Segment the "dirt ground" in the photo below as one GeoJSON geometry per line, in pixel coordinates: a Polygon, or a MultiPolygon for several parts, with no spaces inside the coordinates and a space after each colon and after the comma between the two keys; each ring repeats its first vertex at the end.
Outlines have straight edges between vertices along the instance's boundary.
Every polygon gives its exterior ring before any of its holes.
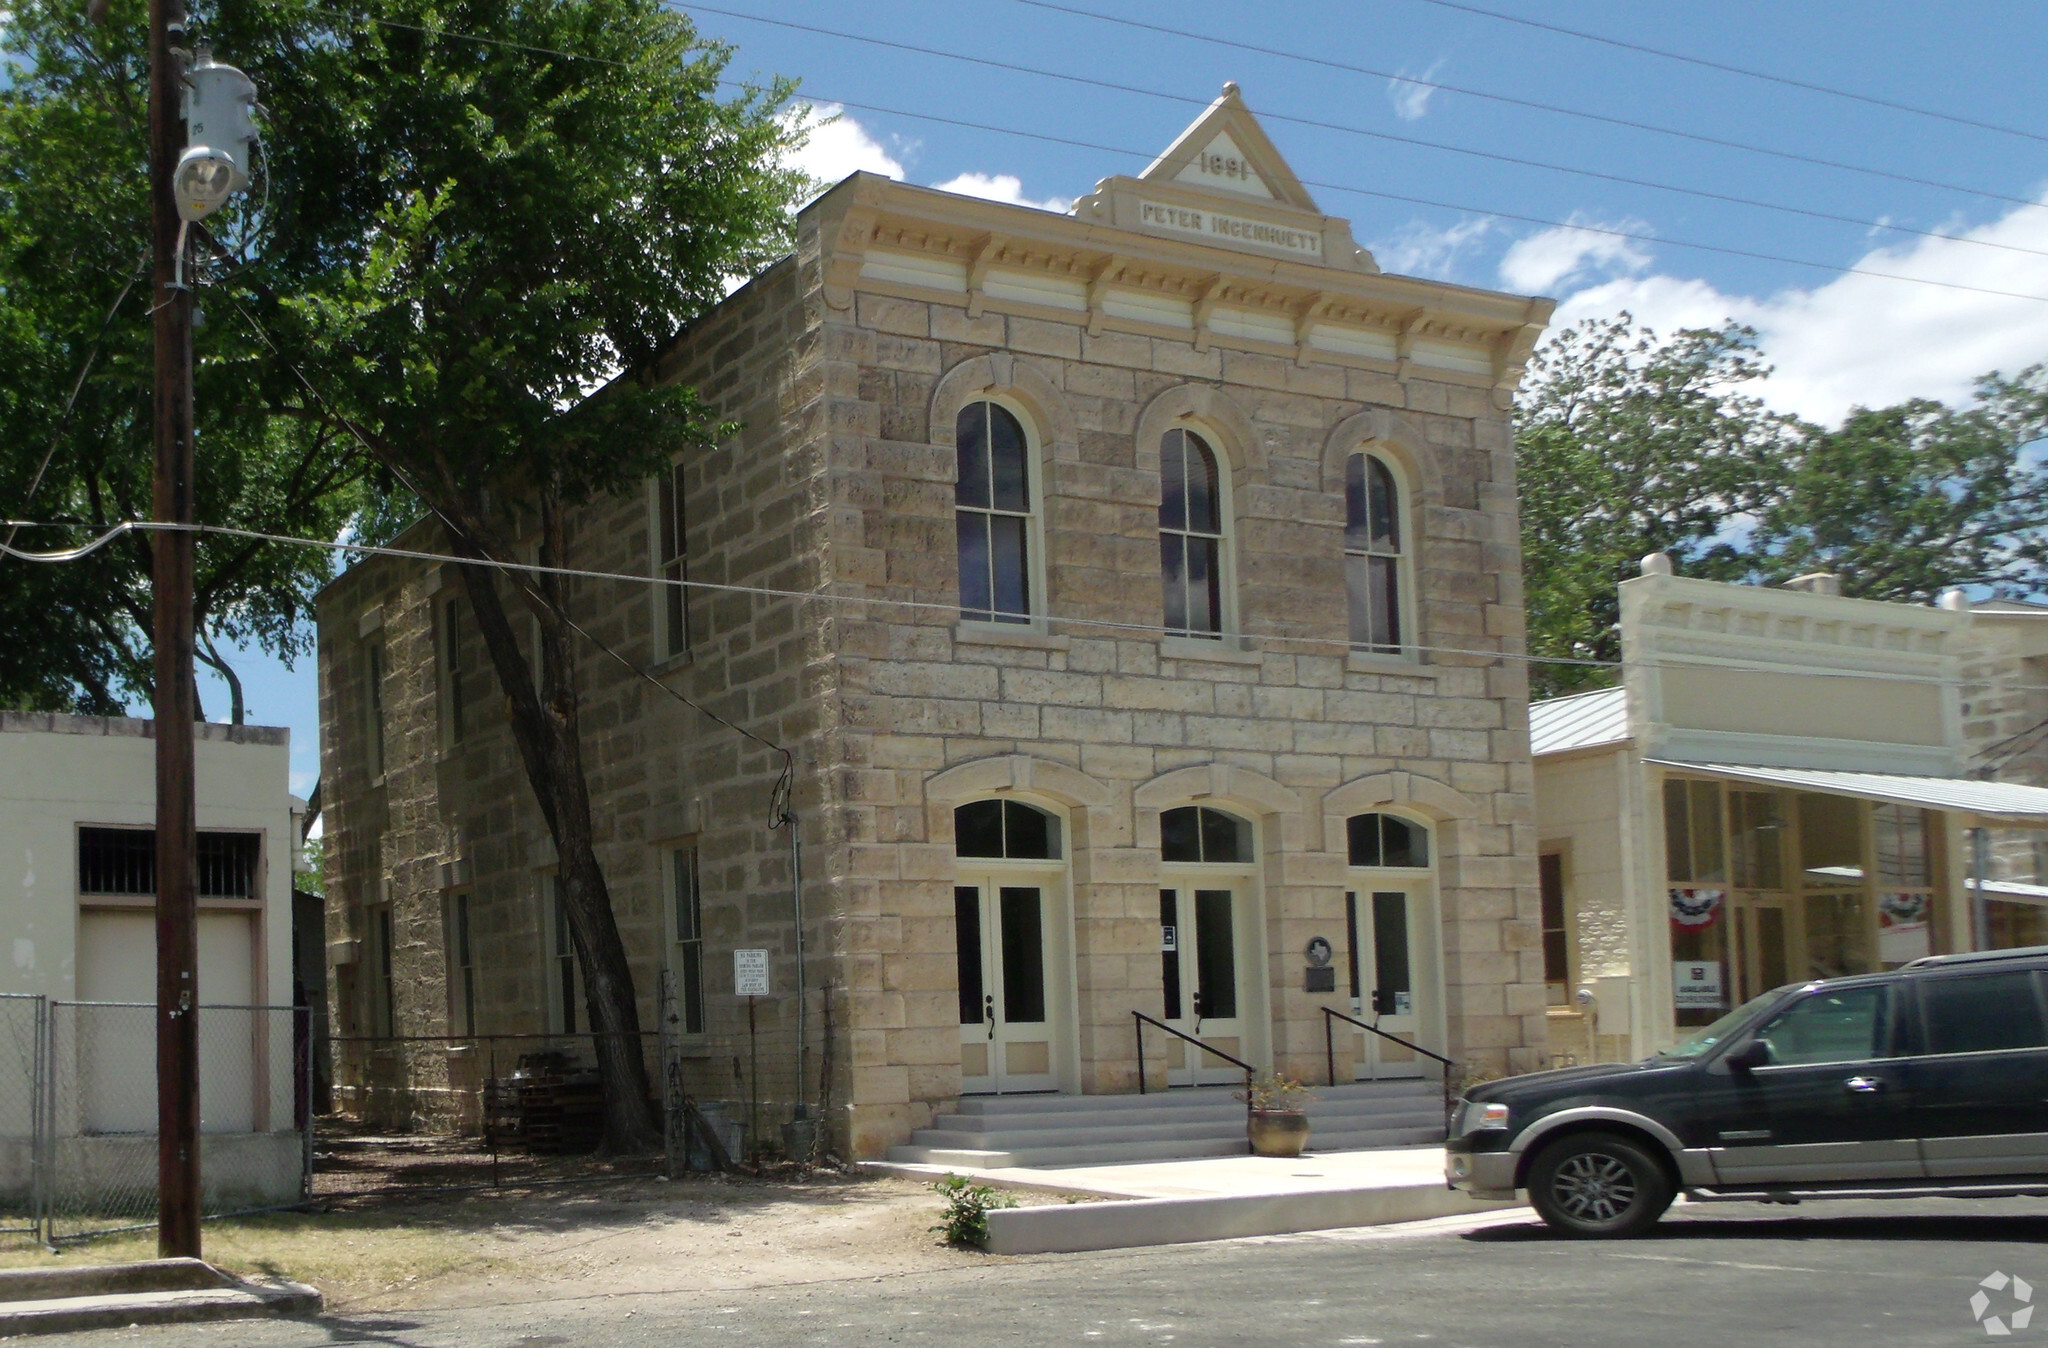
{"type": "MultiPolygon", "coordinates": [[[[896,1177],[820,1173],[807,1178],[763,1179],[692,1175],[677,1181],[646,1179],[460,1194],[429,1200],[359,1200],[322,1211],[209,1222],[205,1229],[206,1257],[237,1272],[294,1278],[320,1288],[330,1309],[348,1312],[485,1305],[504,1300],[515,1289],[520,1300],[626,1292],[687,1291],[718,1292],[760,1286],[833,1281],[975,1265],[992,1257],[947,1246],[932,1232],[943,1203],[927,1184],[896,1177]]],[[[97,1240],[53,1255],[30,1246],[0,1249],[0,1267],[44,1267],[154,1257],[154,1231],[97,1240]]]]}

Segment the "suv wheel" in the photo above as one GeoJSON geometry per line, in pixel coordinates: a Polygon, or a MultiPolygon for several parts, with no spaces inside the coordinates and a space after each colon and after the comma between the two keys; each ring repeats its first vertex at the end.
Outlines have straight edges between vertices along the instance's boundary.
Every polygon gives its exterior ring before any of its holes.
{"type": "Polygon", "coordinates": [[[1533,1204],[1545,1223],[1563,1234],[1580,1238],[1623,1237],[1637,1235],[1657,1222],[1674,1198],[1674,1187],[1659,1160],[1640,1144],[1616,1134],[1591,1132],[1570,1135],[1542,1148],[1531,1166],[1528,1186],[1533,1204]]]}

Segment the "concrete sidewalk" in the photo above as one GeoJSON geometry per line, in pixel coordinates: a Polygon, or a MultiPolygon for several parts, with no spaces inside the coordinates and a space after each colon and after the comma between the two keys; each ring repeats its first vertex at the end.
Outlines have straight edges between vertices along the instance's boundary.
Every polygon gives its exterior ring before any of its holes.
{"type": "Polygon", "coordinates": [[[997,1187],[1033,1190],[1108,1201],[1074,1202],[993,1210],[988,1214],[991,1252],[1007,1254],[1083,1251],[1287,1233],[1482,1213],[1513,1205],[1477,1201],[1446,1187],[1441,1146],[1313,1154],[1291,1159],[1246,1156],[1056,1169],[1005,1168],[977,1171],[939,1166],[868,1163],[890,1173],[936,1177],[957,1173],[997,1187]]]}

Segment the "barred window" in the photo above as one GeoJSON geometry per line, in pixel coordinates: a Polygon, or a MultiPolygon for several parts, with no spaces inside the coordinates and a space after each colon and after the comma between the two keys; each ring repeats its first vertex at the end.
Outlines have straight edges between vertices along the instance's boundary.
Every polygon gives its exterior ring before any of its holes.
{"type": "MultiPolygon", "coordinates": [[[[81,894],[101,896],[153,896],[156,892],[155,829],[83,827],[78,834],[78,887],[81,894]]],[[[201,831],[197,836],[197,894],[207,898],[257,898],[256,880],[261,848],[260,834],[201,831]]]]}

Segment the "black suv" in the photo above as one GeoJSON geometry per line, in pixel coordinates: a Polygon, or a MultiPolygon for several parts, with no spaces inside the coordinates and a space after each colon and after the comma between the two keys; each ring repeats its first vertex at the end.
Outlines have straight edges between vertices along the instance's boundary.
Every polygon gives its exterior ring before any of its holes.
{"type": "Polygon", "coordinates": [[[1820,1197],[2048,1195],[2048,946],[2027,949],[1922,958],[1889,973],[1789,985],[1752,1000],[1665,1052],[1640,1062],[1541,1072],[1475,1087],[1460,1101],[1446,1148],[1449,1184],[1483,1198],[1511,1198],[1523,1188],[1547,1224],[1574,1237],[1637,1235],[1655,1223],[1681,1189],[1694,1199],[1792,1201],[1820,1197]]]}

